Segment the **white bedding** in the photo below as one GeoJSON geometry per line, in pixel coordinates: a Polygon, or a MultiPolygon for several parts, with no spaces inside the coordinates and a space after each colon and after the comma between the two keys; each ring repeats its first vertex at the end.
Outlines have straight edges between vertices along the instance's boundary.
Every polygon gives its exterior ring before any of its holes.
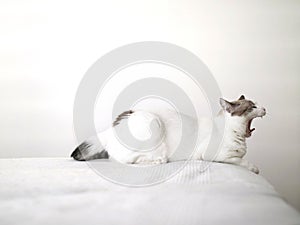
{"type": "MultiPolygon", "coordinates": [[[[111,183],[95,173],[86,163],[62,158],[38,158],[34,159],[0,159],[0,225],[16,224],[45,225],[49,224],[74,225],[84,224],[91,225],[115,225],[119,224],[126,225],[141,225],[145,224],[154,225],[181,225],[240,224],[247,224],[251,225],[258,224],[266,225],[287,224],[300,224],[300,216],[298,212],[287,204],[264,178],[238,166],[218,163],[212,163],[204,173],[199,173],[199,169],[206,165],[206,162],[192,161],[178,174],[164,183],[143,188],[126,187],[111,183]]],[[[98,160],[99,166],[112,168],[114,173],[121,172],[121,168],[116,167],[112,162],[98,160]]],[[[183,162],[174,162],[174,164],[183,162]]]]}

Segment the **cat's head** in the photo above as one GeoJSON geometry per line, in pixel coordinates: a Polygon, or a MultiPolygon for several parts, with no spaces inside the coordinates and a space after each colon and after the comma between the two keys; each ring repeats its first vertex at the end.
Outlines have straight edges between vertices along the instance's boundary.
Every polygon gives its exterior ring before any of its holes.
{"type": "Polygon", "coordinates": [[[242,95],[238,100],[230,102],[222,98],[220,98],[220,104],[225,112],[232,117],[238,117],[243,118],[244,122],[245,120],[246,126],[245,137],[250,137],[252,132],[256,129],[255,128],[251,128],[251,123],[254,118],[259,117],[263,117],[266,113],[266,109],[257,105],[253,102],[250,100],[245,99],[244,95],[242,95]]]}

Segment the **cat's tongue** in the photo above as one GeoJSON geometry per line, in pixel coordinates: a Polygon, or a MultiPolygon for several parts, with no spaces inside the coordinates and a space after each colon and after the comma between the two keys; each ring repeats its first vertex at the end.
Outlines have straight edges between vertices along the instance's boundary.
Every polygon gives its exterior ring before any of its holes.
{"type": "Polygon", "coordinates": [[[250,137],[252,133],[255,129],[256,128],[252,128],[251,130],[251,124],[253,119],[251,119],[250,121],[249,119],[246,129],[246,135],[244,136],[249,137],[250,137]]]}

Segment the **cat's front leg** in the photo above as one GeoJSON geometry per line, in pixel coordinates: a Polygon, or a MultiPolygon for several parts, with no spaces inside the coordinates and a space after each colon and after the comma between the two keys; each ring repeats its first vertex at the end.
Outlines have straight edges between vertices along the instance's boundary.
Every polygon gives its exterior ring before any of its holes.
{"type": "Polygon", "coordinates": [[[222,161],[224,162],[237,165],[244,167],[253,172],[257,174],[259,173],[259,169],[253,164],[244,159],[237,157],[233,157],[231,158],[227,158],[222,161]]]}

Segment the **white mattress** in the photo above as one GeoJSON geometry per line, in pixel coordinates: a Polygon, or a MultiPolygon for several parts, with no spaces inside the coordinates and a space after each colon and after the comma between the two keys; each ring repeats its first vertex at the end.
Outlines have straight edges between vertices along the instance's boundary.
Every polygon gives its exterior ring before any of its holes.
{"type": "MultiPolygon", "coordinates": [[[[142,188],[126,187],[109,182],[94,172],[86,163],[62,158],[38,158],[34,159],[0,159],[0,225],[16,224],[45,225],[49,224],[76,225],[86,224],[91,225],[115,225],[119,224],[126,225],[141,225],[145,224],[154,225],[181,225],[240,224],[251,225],[258,224],[267,225],[286,224],[300,224],[300,216],[298,212],[286,203],[263,177],[250,172],[243,168],[232,165],[217,163],[212,163],[204,173],[199,173],[199,169],[206,165],[206,162],[192,161],[179,173],[164,183],[142,188]]],[[[112,162],[98,160],[99,167],[112,168],[112,173],[122,172],[120,168],[112,162]]],[[[162,169],[182,163],[183,162],[175,162],[168,165],[161,165],[162,169]]]]}

